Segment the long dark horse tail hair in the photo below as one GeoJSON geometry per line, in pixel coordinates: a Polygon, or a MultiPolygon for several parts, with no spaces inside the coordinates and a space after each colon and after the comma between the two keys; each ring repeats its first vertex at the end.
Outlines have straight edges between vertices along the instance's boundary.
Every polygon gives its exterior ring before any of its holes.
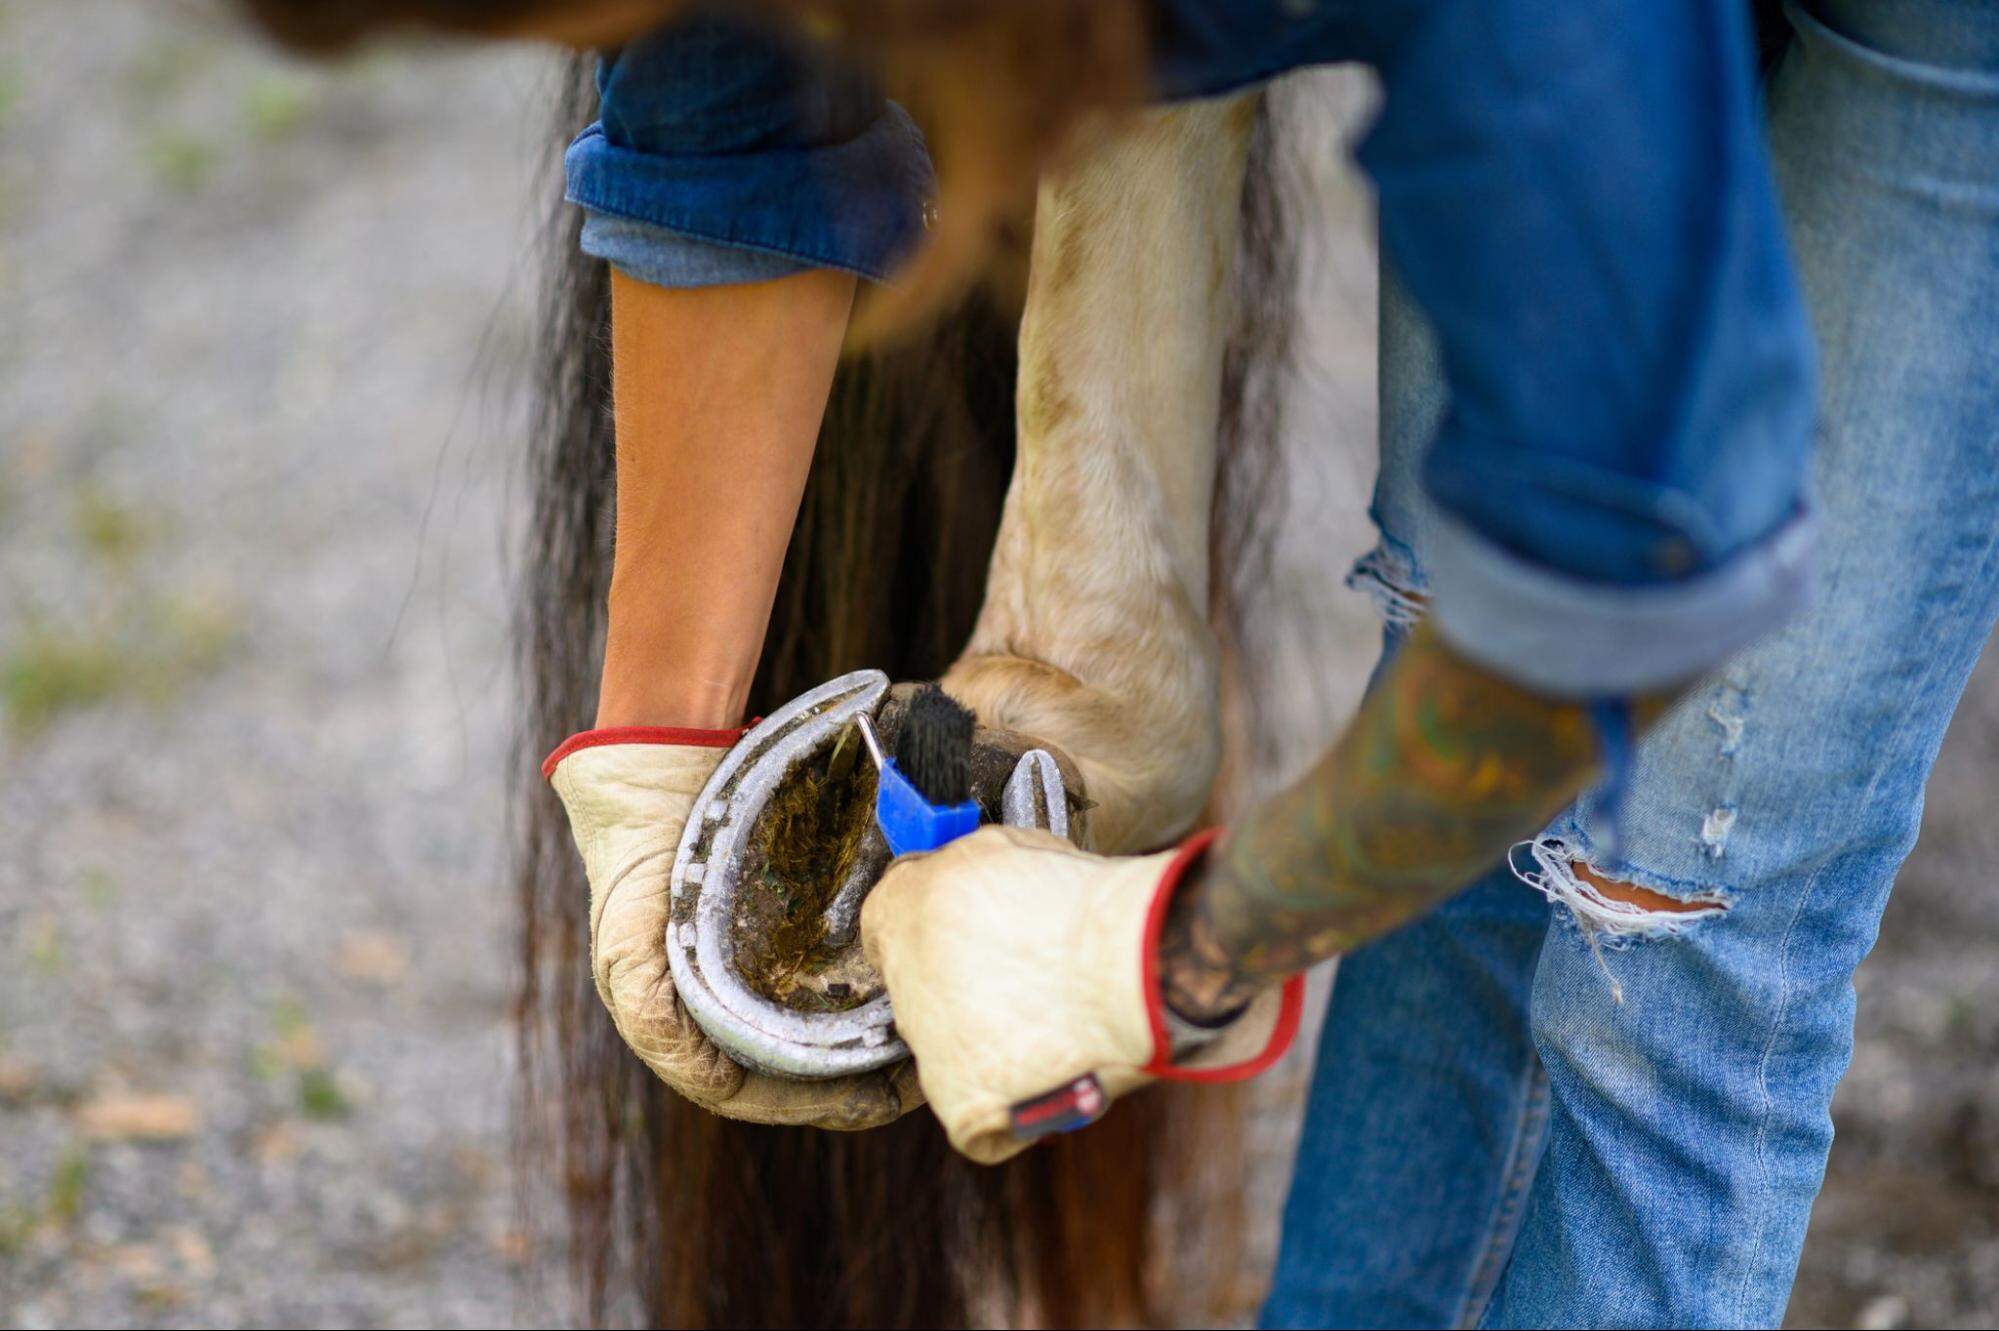
{"type": "MultiPolygon", "coordinates": [[[[533,774],[540,755],[591,720],[602,646],[614,516],[607,271],[578,250],[576,209],[561,208],[549,231],[544,352],[530,452],[531,505],[519,627],[527,703],[519,756],[517,887],[522,918],[519,1008],[523,1163],[565,1202],[571,1267],[589,1324],[636,1319],[661,1327],[938,1327],[999,1324],[1138,1325],[1158,1319],[1146,1257],[1159,1224],[1185,1225],[1201,1207],[1160,1203],[1179,1184],[1169,1161],[1197,1154],[1166,1140],[1197,1130],[1209,1166],[1241,1133],[1213,1097],[1196,1125],[1174,1094],[1136,1096],[1103,1124],[990,1170],[956,1157],[928,1112],[860,1135],[755,1126],[717,1118],[670,1093],[620,1042],[592,987],[585,930],[587,890],[559,805],[533,774]]],[[[936,678],[971,630],[1012,465],[1018,309],[997,295],[977,294],[919,338],[852,358],[837,375],[750,704],[760,714],[839,672],[872,665],[899,679],[936,678]]],[[[594,91],[588,77],[570,77],[560,102],[564,136],[589,118],[594,91]]]]}

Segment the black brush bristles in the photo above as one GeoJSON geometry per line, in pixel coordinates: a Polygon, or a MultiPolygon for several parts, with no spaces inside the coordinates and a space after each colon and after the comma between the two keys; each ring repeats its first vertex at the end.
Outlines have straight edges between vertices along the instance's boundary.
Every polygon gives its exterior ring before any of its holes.
{"type": "Polygon", "coordinates": [[[896,735],[893,758],[898,769],[923,798],[933,805],[957,805],[970,798],[970,763],[972,734],[975,722],[973,714],[933,684],[923,686],[912,699],[896,735]]]}

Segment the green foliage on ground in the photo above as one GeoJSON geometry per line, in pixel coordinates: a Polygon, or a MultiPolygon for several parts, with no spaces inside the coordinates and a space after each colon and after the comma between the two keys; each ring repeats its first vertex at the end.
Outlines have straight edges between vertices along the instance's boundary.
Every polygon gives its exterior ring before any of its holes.
{"type": "Polygon", "coordinates": [[[25,593],[3,597],[11,613],[0,619],[0,715],[17,738],[37,736],[65,714],[122,701],[163,705],[220,668],[241,631],[234,609],[210,590],[176,585],[148,562],[171,527],[164,514],[114,495],[93,483],[80,483],[71,489],[67,539],[88,571],[88,595],[50,606],[25,593]]]}

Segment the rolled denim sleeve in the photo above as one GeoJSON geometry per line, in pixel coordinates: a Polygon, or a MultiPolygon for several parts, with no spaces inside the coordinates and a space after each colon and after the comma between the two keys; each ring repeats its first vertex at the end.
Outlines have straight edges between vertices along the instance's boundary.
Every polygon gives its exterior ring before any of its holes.
{"type": "Polygon", "coordinates": [[[1378,189],[1383,255],[1433,326],[1450,401],[1421,472],[1445,530],[1420,551],[1438,628],[1462,653],[1527,686],[1568,695],[1618,695],[1668,685],[1715,664],[1789,615],[1808,594],[1811,539],[1805,499],[1814,389],[1811,345],[1767,161],[1747,5],[1732,0],[1159,0],[1160,82],[1173,96],[1210,94],[1299,64],[1361,59],[1380,73],[1384,107],[1358,154],[1378,189]]]}
{"type": "Polygon", "coordinates": [[[662,29],[604,59],[599,72],[600,118],[571,145],[566,160],[569,199],[587,209],[583,248],[642,280],[668,287],[763,280],[814,267],[838,268],[884,282],[919,243],[935,182],[922,136],[911,118],[856,72],[796,37],[745,19],[705,12],[662,29]]]}
{"type": "Polygon", "coordinates": [[[1805,502],[1813,403],[1813,353],[1767,160],[1750,30],[1740,0],[1438,1],[1381,6],[1365,38],[1385,84],[1384,111],[1359,153],[1379,189],[1383,250],[1436,329],[1451,401],[1422,473],[1445,518],[1426,559],[1439,631],[1467,656],[1527,686],[1565,694],[1615,695],[1666,686],[1714,665],[1794,612],[1809,590],[1810,521],[1805,502]]]}

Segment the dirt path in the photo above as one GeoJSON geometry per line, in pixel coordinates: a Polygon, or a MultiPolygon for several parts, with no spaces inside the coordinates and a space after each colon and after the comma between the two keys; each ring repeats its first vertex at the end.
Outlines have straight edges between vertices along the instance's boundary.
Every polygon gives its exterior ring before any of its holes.
{"type": "Polygon", "coordinates": [[[509,399],[528,325],[518,292],[502,292],[527,224],[526,145],[541,131],[537,58],[373,59],[329,74],[293,68],[158,5],[16,0],[0,5],[0,647],[6,726],[0,817],[0,1323],[30,1325],[508,1325],[538,1317],[514,1278],[536,1254],[513,1218],[506,1139],[511,902],[502,875],[502,769],[508,737],[501,515],[514,441],[509,399]]]}

